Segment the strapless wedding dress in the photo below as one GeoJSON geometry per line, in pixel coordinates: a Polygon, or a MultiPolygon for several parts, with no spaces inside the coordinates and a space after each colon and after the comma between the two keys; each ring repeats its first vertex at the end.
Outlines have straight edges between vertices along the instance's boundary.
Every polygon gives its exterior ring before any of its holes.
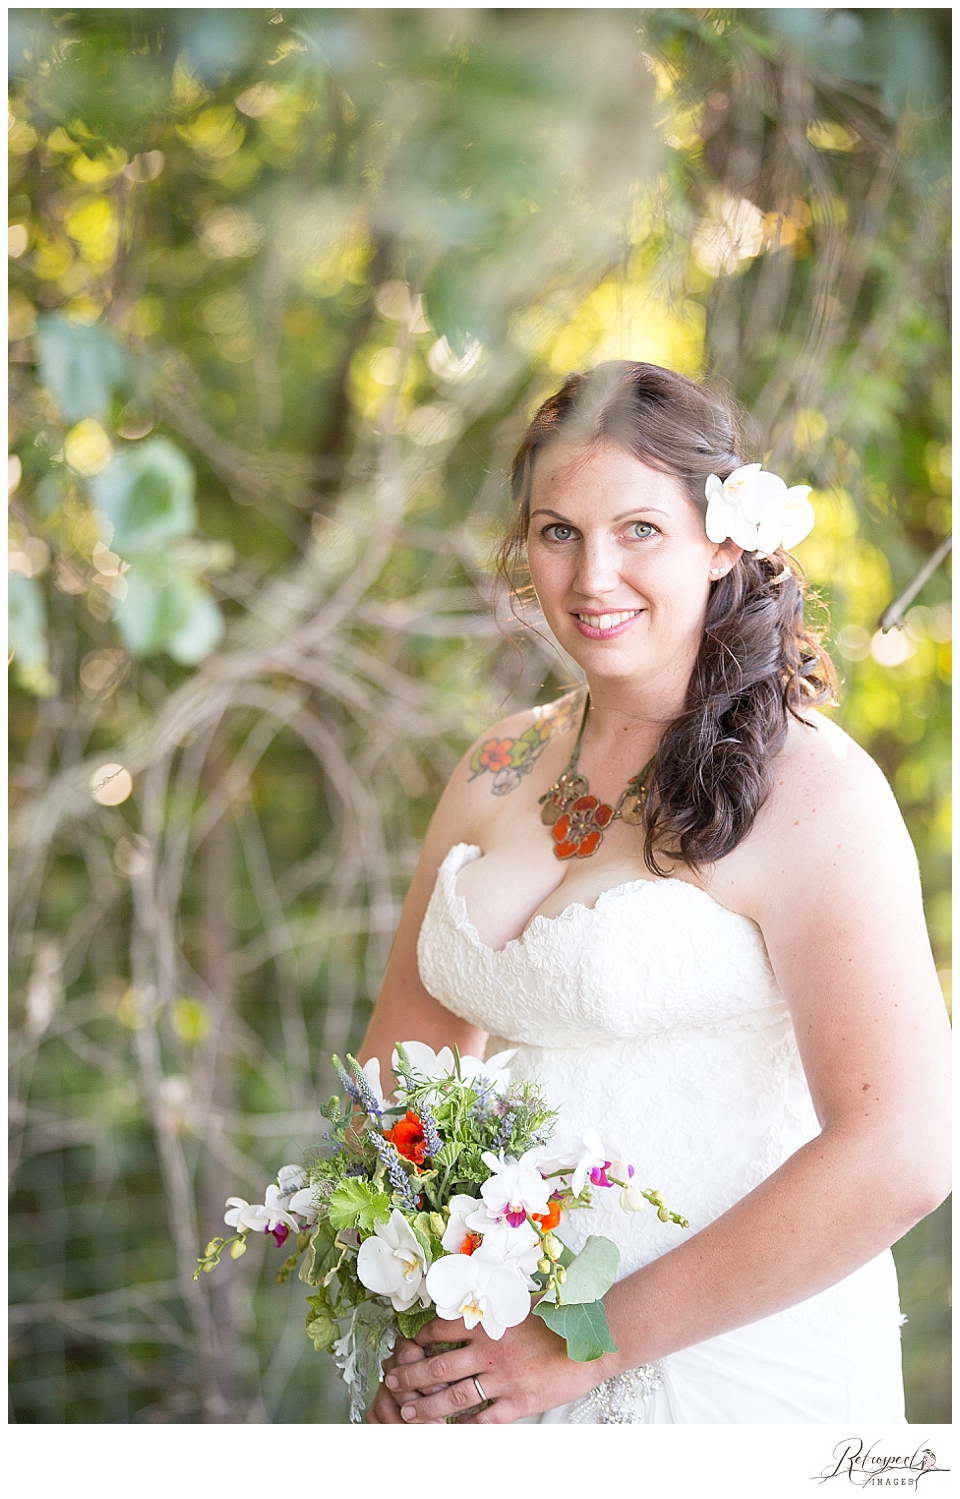
{"type": "MultiPolygon", "coordinates": [[[[608,1147],[615,1142],[635,1166],[640,1186],[657,1188],[669,1207],[689,1218],[689,1231],[659,1221],[654,1211],[623,1213],[613,1191],[594,1190],[595,1206],[566,1217],[563,1236],[575,1251],[596,1232],[616,1241],[621,1253],[620,1276],[628,1275],[719,1217],[819,1132],[787,1007],[774,978],[760,931],[754,922],[725,908],[697,887],[675,879],[632,881],[604,892],[593,908],[573,903],[559,917],[534,917],[521,937],[497,951],[481,941],[456,886],[460,869],[482,855],[478,847],[459,843],[444,860],[420,933],[417,960],[426,989],[450,1011],[492,1033],[491,1046],[518,1045],[512,1075],[540,1082],[566,1133],[594,1128],[608,1147]]],[[[899,1291],[893,1258],[888,1250],[833,1287],[785,1311],[672,1354],[656,1364],[610,1381],[584,1399],[530,1419],[550,1423],[903,1423],[899,1291]]]]}

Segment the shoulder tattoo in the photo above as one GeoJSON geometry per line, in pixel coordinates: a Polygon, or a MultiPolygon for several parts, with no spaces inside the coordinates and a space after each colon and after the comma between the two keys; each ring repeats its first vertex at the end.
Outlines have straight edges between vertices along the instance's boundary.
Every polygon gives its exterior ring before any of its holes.
{"type": "Polygon", "coordinates": [[[505,795],[514,790],[536,765],[547,742],[576,728],[581,702],[579,696],[573,696],[539,709],[535,722],[522,734],[514,738],[490,738],[479,745],[470,759],[471,781],[488,772],[493,776],[491,788],[494,795],[505,795]]]}

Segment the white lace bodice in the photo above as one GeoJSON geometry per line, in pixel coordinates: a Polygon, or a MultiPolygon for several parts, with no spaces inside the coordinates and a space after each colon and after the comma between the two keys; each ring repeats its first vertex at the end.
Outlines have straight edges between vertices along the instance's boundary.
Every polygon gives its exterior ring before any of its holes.
{"type": "MultiPolygon", "coordinates": [[[[819,1131],[787,1006],[774,977],[758,926],[688,883],[674,879],[634,881],[604,892],[593,908],[574,903],[557,917],[534,917],[522,936],[496,951],[481,941],[456,886],[460,869],[483,854],[477,846],[458,843],[444,860],[420,933],[417,958],[425,988],[450,1011],[493,1034],[496,1045],[520,1044],[511,1072],[540,1081],[566,1135],[592,1128],[635,1165],[640,1186],[658,1188],[667,1206],[686,1216],[694,1233],[732,1206],[819,1131]]],[[[621,1275],[630,1273],[680,1242],[686,1231],[659,1221],[652,1210],[630,1215],[620,1210],[615,1191],[594,1190],[595,1207],[565,1217],[564,1235],[576,1250],[590,1233],[604,1233],[621,1247],[621,1275]]],[[[782,1316],[818,1319],[875,1293],[888,1300],[892,1263],[877,1279],[872,1265],[782,1316]]]]}

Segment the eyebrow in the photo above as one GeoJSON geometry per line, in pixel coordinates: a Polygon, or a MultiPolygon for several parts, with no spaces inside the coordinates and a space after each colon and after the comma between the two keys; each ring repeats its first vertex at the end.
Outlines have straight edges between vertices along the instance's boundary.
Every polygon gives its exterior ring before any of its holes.
{"type": "MultiPolygon", "coordinates": [[[[651,513],[663,515],[669,514],[658,507],[646,506],[640,506],[612,518],[616,523],[631,516],[643,513],[651,513]]],[[[529,515],[531,520],[541,514],[548,515],[567,524],[572,524],[568,519],[559,513],[543,507],[538,508],[529,515]]]]}

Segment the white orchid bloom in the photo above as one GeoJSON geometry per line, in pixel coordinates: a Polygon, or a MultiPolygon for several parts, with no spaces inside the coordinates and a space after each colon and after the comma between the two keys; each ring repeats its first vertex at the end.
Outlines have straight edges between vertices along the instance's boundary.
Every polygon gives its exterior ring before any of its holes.
{"type": "Polygon", "coordinates": [[[589,1178],[593,1185],[611,1185],[606,1178],[606,1168],[611,1165],[611,1154],[607,1152],[597,1132],[589,1128],[583,1133],[581,1151],[573,1172],[571,1187],[575,1196],[579,1195],[589,1178]]]}
{"type": "Polygon", "coordinates": [[[286,1202],[275,1183],[266,1188],[265,1204],[251,1204],[237,1197],[228,1198],[226,1205],[230,1210],[224,1216],[224,1222],[241,1232],[247,1230],[258,1232],[272,1232],[282,1224],[289,1230],[297,1233],[301,1225],[285,1210],[286,1202]]]}
{"type": "Polygon", "coordinates": [[[472,1230],[466,1221],[482,1207],[481,1200],[465,1194],[455,1194],[449,1202],[450,1217],[441,1240],[442,1247],[452,1254],[461,1252],[465,1241],[472,1230]]]}
{"type": "Polygon", "coordinates": [[[225,1204],[229,1211],[224,1214],[224,1221],[227,1225],[235,1228],[239,1233],[247,1230],[266,1231],[265,1224],[258,1220],[256,1214],[263,1214],[265,1210],[262,1206],[252,1205],[245,1200],[238,1197],[229,1197],[225,1204]],[[250,1221],[246,1220],[249,1213],[250,1221]]]}
{"type": "Polygon", "coordinates": [[[547,1204],[551,1189],[534,1163],[541,1153],[540,1147],[534,1147],[516,1161],[489,1151],[483,1153],[482,1159],[494,1174],[479,1188],[485,1205],[492,1218],[505,1219],[513,1228],[524,1222],[528,1214],[547,1212],[547,1204]]]}
{"type": "Polygon", "coordinates": [[[438,1317],[445,1320],[463,1319],[468,1330],[480,1323],[490,1339],[499,1340],[507,1328],[517,1325],[525,1319],[530,1310],[530,1294],[523,1277],[494,1247],[484,1244],[471,1256],[451,1254],[434,1262],[427,1273],[427,1288],[436,1305],[438,1317]]]}
{"type": "MultiPolygon", "coordinates": [[[[278,1185],[281,1196],[289,1199],[308,1184],[304,1169],[298,1165],[287,1165],[280,1168],[278,1175],[278,1185]]],[[[284,1205],[289,1206],[289,1201],[284,1205]]]]}
{"type": "Polygon", "coordinates": [[[524,1277],[529,1289],[536,1289],[536,1283],[531,1278],[542,1255],[540,1236],[531,1224],[525,1220],[514,1227],[505,1218],[495,1219],[484,1206],[480,1205],[477,1211],[466,1220],[468,1229],[482,1234],[484,1245],[497,1251],[507,1264],[519,1271],[524,1277]]]}
{"type": "Polygon", "coordinates": [[[361,1283],[376,1294],[389,1297],[394,1308],[398,1312],[410,1310],[418,1300],[424,1307],[430,1305],[429,1296],[422,1290],[428,1263],[422,1247],[400,1211],[394,1208],[388,1223],[376,1223],[374,1234],[361,1243],[357,1257],[356,1270],[361,1283]]]}
{"type": "Polygon", "coordinates": [[[770,555],[779,547],[794,547],[810,532],[815,522],[815,513],[807,497],[811,491],[809,486],[801,485],[790,488],[777,475],[763,471],[761,463],[739,467],[722,482],[717,475],[709,475],[704,491],[708,502],[705,521],[706,535],[717,545],[729,538],[744,550],[770,555]]]}
{"type": "Polygon", "coordinates": [[[303,1219],[306,1224],[311,1225],[317,1221],[318,1209],[314,1200],[315,1189],[310,1186],[302,1188],[291,1196],[288,1206],[288,1211],[303,1219]]]}

